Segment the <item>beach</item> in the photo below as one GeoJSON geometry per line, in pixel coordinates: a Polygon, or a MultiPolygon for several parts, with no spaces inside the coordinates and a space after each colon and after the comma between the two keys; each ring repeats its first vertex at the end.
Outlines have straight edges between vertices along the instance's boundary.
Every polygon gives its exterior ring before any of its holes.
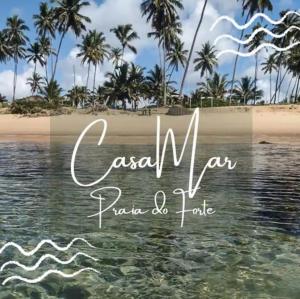
{"type": "MultiPolygon", "coordinates": [[[[166,115],[167,108],[153,109],[151,116],[145,116],[140,113],[128,112],[120,110],[111,110],[94,115],[75,112],[69,115],[39,117],[4,114],[0,115],[0,142],[17,141],[34,141],[49,142],[53,138],[64,140],[77,138],[85,127],[96,119],[106,119],[108,126],[105,142],[109,143],[130,144],[152,144],[156,142],[156,133],[157,119],[159,115],[161,122],[161,137],[165,134],[168,129],[172,128],[178,141],[184,140],[192,115],[176,116],[166,115]]],[[[200,110],[200,123],[199,134],[204,142],[226,142],[250,142],[257,143],[261,142],[280,143],[300,143],[300,106],[294,105],[277,105],[275,106],[260,106],[207,108],[200,110]]],[[[99,126],[90,130],[90,136],[99,136],[99,126]]]]}

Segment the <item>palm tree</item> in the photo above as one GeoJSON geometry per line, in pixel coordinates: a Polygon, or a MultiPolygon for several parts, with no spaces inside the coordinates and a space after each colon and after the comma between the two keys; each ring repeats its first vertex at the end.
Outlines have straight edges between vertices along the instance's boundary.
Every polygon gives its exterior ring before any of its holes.
{"type": "Polygon", "coordinates": [[[41,91],[41,89],[44,84],[43,77],[38,74],[39,73],[34,72],[32,76],[27,79],[27,84],[30,85],[32,95],[36,94],[37,92],[41,91]]]}
{"type": "Polygon", "coordinates": [[[166,93],[167,91],[167,77],[166,79],[167,72],[166,65],[168,57],[168,53],[170,52],[172,47],[180,40],[179,35],[183,34],[182,33],[182,25],[180,21],[179,16],[175,16],[173,23],[168,24],[160,31],[159,32],[156,28],[153,32],[148,33],[148,37],[153,37],[158,40],[158,43],[160,51],[160,63],[162,68],[163,74],[163,83],[164,87],[163,92],[163,102],[165,106],[167,103],[166,99],[167,97],[166,93]]]}
{"type": "Polygon", "coordinates": [[[213,73],[214,69],[218,64],[217,58],[216,55],[216,50],[214,46],[213,46],[208,42],[206,42],[202,47],[201,51],[196,52],[197,56],[194,60],[195,67],[194,70],[196,71],[200,71],[200,75],[201,79],[205,73],[207,77],[208,73],[210,75],[213,73]]]}
{"type": "Polygon", "coordinates": [[[202,10],[200,18],[195,32],[190,50],[186,66],[184,72],[180,88],[179,97],[180,98],[182,98],[184,86],[186,79],[187,74],[189,69],[189,67],[194,50],[194,48],[197,38],[199,32],[204,16],[208,0],[205,0],[202,10]]]}
{"type": "Polygon", "coordinates": [[[236,100],[245,105],[251,100],[254,100],[255,96],[255,82],[251,77],[245,76],[247,77],[243,77],[237,82],[236,83],[233,92],[233,96],[236,100]]]}
{"type": "MultiPolygon", "coordinates": [[[[196,52],[197,56],[194,60],[195,67],[194,70],[196,71],[200,71],[200,78],[203,78],[204,75],[206,75],[206,81],[209,73],[210,76],[213,73],[214,69],[217,65],[218,64],[216,56],[216,51],[214,46],[211,46],[209,42],[206,42],[202,47],[201,51],[196,52]]],[[[213,100],[212,98],[211,105],[212,107],[213,105],[213,100]]]]}
{"type": "Polygon", "coordinates": [[[107,73],[106,76],[109,79],[104,84],[105,93],[113,100],[122,100],[124,109],[126,109],[126,98],[130,102],[135,101],[137,97],[143,89],[144,76],[143,75],[143,69],[138,67],[133,64],[124,63],[124,64],[117,68],[115,72],[111,73],[107,73]]]}
{"type": "Polygon", "coordinates": [[[119,41],[120,41],[122,48],[122,61],[124,57],[124,52],[126,48],[130,49],[132,52],[136,54],[137,52],[136,48],[132,45],[130,43],[135,40],[140,38],[139,37],[138,34],[134,31],[131,24],[128,24],[124,25],[120,25],[115,28],[112,28],[110,31],[114,33],[119,41]]]}
{"type": "MultiPolygon", "coordinates": [[[[271,0],[242,0],[243,17],[246,11],[248,11],[245,23],[247,23],[250,17],[254,15],[257,12],[264,12],[267,8],[267,10],[272,11],[273,10],[273,6],[271,0]]],[[[240,55],[236,55],[233,70],[230,93],[230,103],[232,102],[231,101],[234,85],[235,80],[236,72],[239,56],[240,55]]],[[[241,30],[240,40],[242,40],[244,35],[245,30],[241,30]]],[[[239,52],[241,47],[241,43],[240,45],[239,43],[237,51],[239,52]]]]}
{"type": "MultiPolygon", "coordinates": [[[[262,31],[258,33],[257,33],[250,43],[247,45],[246,46],[249,50],[250,52],[254,50],[260,46],[264,41],[266,34],[266,33],[262,31]]],[[[254,78],[255,84],[255,91],[257,88],[257,82],[258,64],[258,56],[259,54],[258,51],[255,55],[255,80],[254,78]]],[[[257,30],[257,29],[262,27],[263,26],[259,23],[258,23],[253,27],[253,31],[257,30]]],[[[254,104],[255,105],[256,103],[256,95],[255,93],[254,104]]],[[[244,36],[249,39],[250,35],[249,35],[244,36]]]]}
{"type": "Polygon", "coordinates": [[[83,107],[85,106],[85,102],[87,101],[89,97],[89,93],[86,87],[84,86],[79,86],[75,85],[71,90],[70,89],[66,95],[70,100],[72,103],[73,107],[77,107],[79,104],[83,107]]]}
{"type": "Polygon", "coordinates": [[[163,90],[164,104],[166,104],[166,93],[167,89],[166,74],[166,58],[167,52],[170,48],[171,44],[175,39],[177,33],[181,31],[181,24],[179,20],[177,9],[183,9],[182,0],[163,0],[159,1],[155,0],[144,0],[141,5],[142,16],[145,16],[147,22],[151,23],[151,26],[154,30],[154,32],[150,33],[149,36],[154,35],[159,41],[159,50],[162,46],[163,58],[163,82],[164,88],[163,90]]]}
{"type": "MultiPolygon", "coordinates": [[[[281,76],[282,67],[286,66],[286,57],[285,53],[281,52],[276,54],[275,58],[277,65],[278,70],[276,80],[275,92],[273,96],[274,100],[274,103],[276,103],[278,96],[279,93],[280,95],[280,89],[282,82],[282,78],[280,78],[281,76]]],[[[287,29],[288,28],[292,26],[296,26],[299,27],[300,25],[300,20],[299,16],[293,15],[288,15],[282,23],[276,25],[272,30],[272,32],[276,34],[280,34],[284,33],[287,29]]],[[[290,33],[280,39],[272,39],[272,43],[279,47],[286,47],[294,42],[299,41],[299,33],[290,32],[290,33]]],[[[285,16],[288,11],[286,10],[280,12],[280,17],[281,17],[285,16]]],[[[289,70],[287,67],[286,71],[289,70]]]]}
{"type": "Polygon", "coordinates": [[[225,95],[227,92],[227,88],[228,84],[227,75],[223,75],[223,76],[215,72],[210,79],[209,77],[206,82],[202,82],[198,85],[200,85],[200,89],[205,96],[211,98],[211,107],[213,107],[213,100],[216,99],[224,100],[225,95]]]}
{"type": "Polygon", "coordinates": [[[56,24],[54,20],[54,12],[53,8],[49,8],[48,4],[45,2],[41,2],[40,5],[39,10],[39,14],[37,14],[33,15],[34,23],[37,32],[40,38],[40,42],[41,46],[44,50],[45,61],[46,77],[48,77],[48,58],[51,54],[51,72],[53,73],[53,58],[52,54],[55,54],[54,50],[52,50],[52,40],[55,38],[56,24]],[[45,50],[46,48],[49,50],[45,50]]]}
{"type": "Polygon", "coordinates": [[[169,79],[171,78],[174,71],[174,70],[178,71],[179,70],[179,66],[184,66],[187,60],[187,55],[188,51],[184,49],[184,43],[177,39],[173,45],[171,46],[170,50],[167,55],[167,60],[169,63],[169,67],[172,67],[171,73],[170,74],[169,79]]]}
{"type": "Polygon", "coordinates": [[[55,50],[52,48],[50,39],[47,37],[42,37],[44,36],[40,37],[38,42],[39,42],[41,48],[41,52],[44,60],[45,72],[46,79],[48,80],[48,60],[49,56],[54,55],[55,55],[55,50]]]}
{"type": "Polygon", "coordinates": [[[95,87],[96,75],[97,67],[99,64],[103,64],[105,59],[109,57],[109,50],[110,46],[106,43],[106,39],[103,33],[101,32],[97,32],[96,30],[92,30],[94,31],[90,32],[92,40],[93,53],[92,58],[92,62],[94,66],[94,73],[93,88],[93,92],[95,92],[95,87]]]}
{"type": "Polygon", "coordinates": [[[272,101],[272,72],[277,70],[277,66],[274,53],[273,55],[272,53],[264,63],[262,63],[262,69],[264,72],[264,74],[269,74],[270,99],[270,105],[272,101]]]}
{"type": "Polygon", "coordinates": [[[170,81],[166,81],[166,84],[164,84],[163,79],[163,70],[156,64],[153,69],[148,72],[148,76],[146,76],[146,82],[149,89],[149,96],[154,96],[157,101],[161,103],[162,103],[162,94],[162,90],[164,90],[165,86],[163,85],[166,85],[166,94],[170,93],[172,90],[170,85],[174,82],[170,81]]]}
{"type": "Polygon", "coordinates": [[[6,96],[5,96],[0,93],[0,103],[2,104],[6,102],[7,102],[6,96]]]}
{"type": "Polygon", "coordinates": [[[61,94],[63,90],[60,86],[56,80],[51,80],[50,82],[46,82],[46,84],[41,88],[40,92],[45,98],[48,102],[56,103],[56,105],[61,97],[61,94]]]}
{"type": "Polygon", "coordinates": [[[77,45],[81,51],[77,55],[77,57],[82,57],[82,63],[88,63],[88,74],[87,79],[86,88],[88,88],[90,69],[91,64],[95,65],[94,66],[94,70],[93,91],[95,90],[95,84],[97,65],[98,67],[99,63],[103,64],[105,58],[109,58],[109,45],[105,43],[106,39],[103,33],[95,30],[88,32],[83,38],[82,44],[77,45]]]}
{"type": "Polygon", "coordinates": [[[299,96],[300,74],[300,51],[298,47],[296,47],[290,51],[287,58],[287,63],[289,67],[289,69],[292,73],[295,78],[296,78],[294,90],[295,91],[294,96],[294,102],[295,104],[298,100],[299,96]]]}
{"type": "Polygon", "coordinates": [[[262,12],[262,13],[266,10],[271,11],[273,10],[273,6],[271,1],[269,0],[243,0],[243,11],[247,11],[248,9],[248,12],[250,15],[251,16],[255,14],[257,12],[262,12]]]}
{"type": "Polygon", "coordinates": [[[40,9],[39,14],[37,14],[33,15],[34,23],[37,32],[39,36],[44,37],[48,35],[52,37],[53,38],[55,38],[55,30],[56,30],[54,18],[54,12],[52,8],[49,8],[48,4],[45,2],[41,2],[40,4],[39,11],[40,9]]]}
{"type": "Polygon", "coordinates": [[[37,63],[38,63],[42,66],[44,66],[45,63],[43,50],[39,42],[34,42],[32,45],[31,43],[29,48],[27,48],[27,52],[28,54],[24,57],[26,58],[28,63],[33,62],[34,64],[34,72],[33,72],[35,75],[36,71],[37,63]]]}
{"type": "Polygon", "coordinates": [[[10,45],[8,43],[7,37],[4,31],[0,31],[0,62],[6,62],[11,56],[12,55],[10,45]]]}
{"type": "Polygon", "coordinates": [[[118,48],[112,48],[110,52],[110,56],[109,58],[111,59],[115,69],[118,67],[119,67],[119,62],[122,61],[122,49],[118,48]]]}
{"type": "Polygon", "coordinates": [[[148,76],[146,76],[146,81],[150,89],[157,101],[161,103],[161,99],[162,91],[164,87],[163,82],[163,73],[161,68],[156,64],[154,67],[154,69],[149,71],[148,74],[148,76]]]}
{"type": "Polygon", "coordinates": [[[88,1],[76,0],[52,0],[58,5],[54,9],[54,17],[57,22],[57,28],[61,35],[55,61],[54,68],[51,81],[55,80],[54,79],[57,67],[58,59],[60,52],[63,40],[66,34],[69,30],[73,31],[76,37],[80,36],[81,32],[86,30],[85,23],[91,22],[90,18],[81,14],[80,15],[80,11],[83,7],[91,5],[88,1]]]}
{"type": "Polygon", "coordinates": [[[19,59],[25,58],[25,50],[24,45],[25,47],[27,40],[28,42],[28,38],[25,34],[25,31],[29,30],[29,29],[25,24],[24,20],[15,15],[15,16],[8,18],[6,24],[7,28],[3,30],[5,35],[6,35],[8,44],[10,45],[11,49],[12,56],[14,61],[14,68],[13,91],[13,102],[15,99],[16,88],[17,80],[17,76],[18,68],[17,70],[19,59]]]}
{"type": "Polygon", "coordinates": [[[158,32],[163,30],[166,25],[173,24],[177,16],[177,9],[183,9],[183,6],[181,0],[163,0],[159,1],[155,0],[144,0],[141,5],[142,16],[146,16],[147,22],[151,22],[152,28],[157,29],[158,32]]]}
{"type": "Polygon", "coordinates": [[[90,73],[90,67],[92,62],[93,50],[93,43],[92,39],[91,32],[90,32],[83,36],[82,42],[76,46],[79,48],[79,52],[77,55],[77,57],[81,57],[81,63],[84,65],[86,62],[88,65],[88,71],[86,84],[86,88],[88,89],[90,73]]]}
{"type": "Polygon", "coordinates": [[[131,100],[131,104],[135,103],[135,104],[134,108],[132,105],[132,110],[136,110],[136,103],[138,99],[141,95],[145,94],[146,89],[145,82],[144,73],[144,69],[139,66],[132,63],[130,69],[130,93],[129,93],[131,100]]]}

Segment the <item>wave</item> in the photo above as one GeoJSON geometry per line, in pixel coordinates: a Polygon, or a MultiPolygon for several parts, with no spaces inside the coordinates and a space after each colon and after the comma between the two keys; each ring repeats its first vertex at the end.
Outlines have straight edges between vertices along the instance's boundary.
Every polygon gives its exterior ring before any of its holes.
{"type": "Polygon", "coordinates": [[[298,45],[300,45],[300,42],[296,42],[284,48],[282,48],[278,47],[273,44],[269,43],[264,43],[252,51],[248,53],[239,52],[235,50],[227,49],[229,50],[224,50],[217,54],[217,58],[221,57],[223,55],[228,54],[232,54],[237,55],[243,57],[249,57],[253,56],[262,49],[265,48],[272,48],[280,52],[288,51],[289,50],[297,46],[298,45]]]}
{"type": "Polygon", "coordinates": [[[269,30],[263,27],[256,29],[247,40],[240,40],[230,35],[226,34],[220,36],[215,39],[214,44],[215,46],[220,40],[225,39],[230,39],[235,42],[240,44],[245,45],[249,44],[255,37],[258,33],[263,32],[264,32],[272,37],[277,39],[285,37],[289,32],[293,30],[297,30],[300,31],[300,27],[294,26],[290,26],[286,31],[281,34],[275,34],[269,30]]]}
{"type": "Polygon", "coordinates": [[[27,266],[22,264],[17,261],[9,261],[3,264],[0,269],[0,272],[2,272],[7,266],[12,265],[18,266],[26,271],[35,271],[40,265],[43,261],[47,259],[51,259],[58,263],[63,265],[67,265],[71,263],[79,256],[84,256],[95,261],[97,261],[97,259],[90,256],[84,253],[80,252],[78,252],[72,257],[68,260],[67,261],[63,261],[54,256],[50,254],[43,255],[36,263],[35,265],[31,266],[27,266]]]}
{"type": "Polygon", "coordinates": [[[253,16],[246,24],[242,25],[238,24],[234,19],[228,16],[222,16],[218,18],[212,26],[211,25],[210,31],[213,31],[218,24],[219,23],[223,20],[226,20],[230,22],[233,26],[239,30],[243,30],[246,29],[253,24],[254,21],[258,18],[263,18],[273,25],[277,25],[282,24],[289,15],[296,15],[300,17],[300,13],[299,13],[295,11],[288,11],[280,20],[276,21],[272,20],[271,18],[263,13],[258,13],[253,16]]]}
{"type": "Polygon", "coordinates": [[[21,276],[12,276],[5,279],[2,284],[3,286],[7,284],[10,281],[17,280],[22,281],[27,283],[32,284],[38,283],[45,279],[45,278],[51,274],[56,274],[65,278],[72,278],[78,275],[83,272],[90,271],[100,274],[100,272],[93,268],[84,268],[72,274],[66,274],[58,270],[50,270],[46,272],[40,276],[34,279],[31,279],[25,278],[21,276]]]}
{"type": "Polygon", "coordinates": [[[19,245],[13,242],[9,242],[4,245],[0,250],[0,255],[6,248],[11,247],[15,247],[19,252],[25,256],[31,256],[35,254],[43,245],[48,244],[55,248],[56,250],[61,251],[65,251],[69,250],[74,243],[78,241],[81,241],[85,243],[90,247],[93,248],[97,248],[93,246],[88,242],[88,241],[82,238],[75,238],[65,247],[61,247],[59,246],[51,240],[42,240],[34,249],[30,251],[26,251],[19,245]]]}

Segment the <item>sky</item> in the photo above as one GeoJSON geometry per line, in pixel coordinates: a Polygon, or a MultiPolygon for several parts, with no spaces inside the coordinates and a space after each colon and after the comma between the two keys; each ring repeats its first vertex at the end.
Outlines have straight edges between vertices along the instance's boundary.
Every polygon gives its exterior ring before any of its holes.
{"type": "MultiPolygon", "coordinates": [[[[89,6],[83,9],[82,13],[90,17],[92,23],[87,25],[88,29],[96,29],[104,33],[109,44],[115,47],[121,47],[110,29],[118,25],[131,23],[140,37],[134,44],[138,50],[138,55],[134,54],[127,50],[125,54],[125,59],[144,67],[149,71],[155,64],[159,64],[157,41],[147,38],[147,34],[151,29],[142,16],[139,7],[142,0],[91,0],[89,6]]],[[[221,22],[212,33],[210,28],[217,18],[223,15],[231,16],[239,23],[245,23],[241,13],[241,1],[231,0],[209,0],[203,22],[195,46],[195,51],[199,51],[206,41],[213,43],[216,37],[222,34],[231,34],[238,37],[239,33],[232,25],[225,21],[221,22]]],[[[87,67],[81,64],[80,59],[76,57],[79,49],[75,46],[80,42],[80,38],[76,39],[73,34],[69,33],[63,43],[58,68],[57,78],[65,92],[72,87],[74,80],[74,68],[75,70],[75,82],[79,85],[85,85],[87,74],[87,67]]],[[[0,0],[1,5],[0,16],[0,30],[4,29],[7,17],[18,14],[26,23],[30,30],[27,34],[32,43],[36,37],[35,29],[33,25],[32,15],[38,13],[40,0],[0,0]]],[[[186,50],[190,48],[193,36],[202,11],[204,0],[183,0],[184,10],[180,12],[183,29],[182,39],[185,44],[186,50]]],[[[13,64],[10,62],[6,64],[0,64],[0,93],[11,99],[12,95],[13,69],[13,64]]],[[[20,63],[18,72],[17,93],[18,98],[30,95],[30,89],[26,82],[27,78],[33,74],[33,65],[24,62],[20,63]]],[[[299,0],[273,0],[274,11],[266,13],[273,19],[278,20],[280,10],[288,9],[295,10],[300,9],[299,0]]],[[[254,76],[254,58],[240,58],[237,77],[248,75],[254,76]]],[[[234,56],[228,54],[220,57],[218,71],[223,74],[232,73],[234,56]]],[[[188,73],[185,90],[187,94],[197,87],[197,83],[201,81],[199,72],[195,72],[192,66],[188,73]]],[[[107,72],[112,70],[111,62],[105,62],[97,72],[97,83],[103,83],[107,72]]],[[[269,90],[269,77],[260,71],[258,75],[259,79],[258,86],[268,94],[269,90]]],[[[229,40],[225,40],[217,45],[217,50],[236,49],[236,44],[229,40]]],[[[173,77],[179,81],[182,75],[182,69],[173,77]]],[[[260,60],[264,59],[265,53],[260,53],[260,60]]],[[[38,70],[42,75],[44,70],[38,66],[38,70]]]]}

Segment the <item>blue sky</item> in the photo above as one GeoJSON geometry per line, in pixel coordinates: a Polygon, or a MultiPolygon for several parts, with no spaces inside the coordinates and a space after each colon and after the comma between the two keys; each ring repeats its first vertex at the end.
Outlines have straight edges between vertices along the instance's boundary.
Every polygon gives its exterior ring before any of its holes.
{"type": "MultiPolygon", "coordinates": [[[[158,57],[157,42],[146,38],[146,34],[150,29],[141,16],[139,9],[140,0],[100,0],[96,1],[91,1],[91,6],[84,11],[92,20],[92,24],[88,25],[92,29],[96,29],[105,33],[107,37],[108,42],[114,46],[118,46],[118,42],[108,30],[112,27],[121,24],[132,23],[141,38],[136,44],[139,51],[137,56],[128,52],[125,56],[128,61],[133,61],[138,64],[147,68],[152,68],[155,63],[158,63],[158,57]]],[[[229,24],[222,23],[213,34],[209,33],[209,28],[214,20],[218,17],[225,14],[234,17],[239,23],[243,22],[240,15],[241,9],[241,1],[231,0],[210,0],[208,6],[206,15],[196,45],[196,50],[200,49],[202,44],[207,40],[213,42],[214,38],[220,34],[229,33],[239,35],[229,24]]],[[[72,34],[69,34],[64,41],[60,59],[60,64],[58,70],[58,79],[65,90],[71,87],[73,80],[73,67],[75,66],[77,84],[83,84],[85,81],[87,70],[76,57],[76,44],[81,41],[76,39],[72,34]]],[[[1,0],[0,21],[0,29],[4,28],[7,17],[16,14],[23,18],[30,29],[28,36],[32,42],[36,36],[33,24],[32,15],[38,12],[40,0],[9,0],[1,0]]],[[[188,48],[191,43],[192,36],[197,24],[203,3],[203,0],[182,0],[185,6],[185,10],[181,14],[184,32],[183,40],[188,48]]],[[[7,65],[0,64],[0,92],[10,97],[11,95],[11,85],[10,81],[12,74],[12,63],[5,64],[7,65]]],[[[29,89],[26,83],[26,79],[32,71],[33,66],[22,62],[19,68],[18,91],[18,96],[24,96],[29,93],[29,89]]],[[[278,19],[279,10],[287,9],[298,10],[300,5],[298,0],[281,0],[277,1],[273,1],[274,9],[272,13],[267,13],[274,19],[278,19]]],[[[238,71],[240,75],[251,74],[253,71],[253,59],[241,59],[238,71]]],[[[232,70],[233,56],[227,56],[220,60],[219,72],[228,73],[232,70]]],[[[199,75],[191,69],[188,75],[186,90],[187,92],[193,89],[200,80],[199,75]]],[[[104,79],[104,74],[111,69],[111,65],[107,61],[97,74],[97,82],[102,83],[104,79]]],[[[267,78],[260,77],[260,84],[262,88],[267,90],[267,78]]],[[[231,43],[221,45],[222,49],[231,46],[236,46],[231,43]]],[[[181,72],[174,77],[181,78],[181,72]]]]}

